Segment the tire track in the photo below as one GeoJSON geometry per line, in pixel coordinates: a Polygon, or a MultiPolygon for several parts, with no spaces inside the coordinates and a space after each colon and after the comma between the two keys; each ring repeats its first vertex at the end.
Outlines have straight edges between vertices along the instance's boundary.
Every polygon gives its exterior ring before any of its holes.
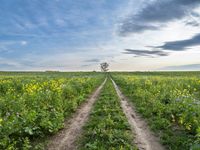
{"type": "Polygon", "coordinates": [[[107,77],[104,81],[90,97],[77,111],[72,117],[72,118],[65,122],[65,127],[59,133],[55,135],[51,138],[49,143],[47,146],[47,150],[72,150],[76,149],[76,140],[79,136],[81,134],[82,128],[88,119],[91,109],[94,103],[97,99],[98,95],[100,94],[101,90],[106,82],[107,81],[107,77]]]}
{"type": "Polygon", "coordinates": [[[147,124],[136,112],[134,106],[131,105],[128,101],[128,100],[122,93],[119,89],[115,82],[111,79],[115,88],[116,91],[119,97],[121,102],[121,106],[127,118],[129,123],[131,126],[132,131],[135,136],[134,142],[137,146],[139,150],[162,150],[166,149],[159,143],[159,138],[156,137],[149,129],[147,124]]]}

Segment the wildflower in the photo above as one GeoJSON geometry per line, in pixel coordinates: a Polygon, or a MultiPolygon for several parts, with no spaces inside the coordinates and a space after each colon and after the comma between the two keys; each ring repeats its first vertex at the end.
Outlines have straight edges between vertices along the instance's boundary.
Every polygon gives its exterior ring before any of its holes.
{"type": "Polygon", "coordinates": [[[3,119],[1,117],[0,120],[0,126],[2,126],[3,119]]]}

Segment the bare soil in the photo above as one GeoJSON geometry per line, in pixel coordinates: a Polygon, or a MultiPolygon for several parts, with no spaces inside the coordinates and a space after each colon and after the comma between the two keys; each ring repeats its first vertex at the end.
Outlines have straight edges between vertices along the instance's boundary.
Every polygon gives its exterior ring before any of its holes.
{"type": "Polygon", "coordinates": [[[134,141],[133,141],[137,146],[139,150],[162,150],[166,149],[160,144],[158,136],[157,138],[154,133],[149,130],[148,125],[143,118],[142,119],[138,113],[136,113],[135,107],[128,102],[128,100],[122,93],[119,89],[115,82],[112,80],[114,86],[119,97],[121,102],[121,106],[126,116],[131,127],[133,133],[135,137],[134,141]]]}
{"type": "Polygon", "coordinates": [[[81,134],[82,128],[88,119],[91,109],[99,94],[107,79],[105,79],[105,80],[97,89],[89,98],[83,105],[81,105],[74,115],[70,119],[66,121],[63,129],[61,130],[55,135],[51,137],[47,146],[47,150],[73,150],[77,148],[76,145],[76,141],[80,134],[81,134]]]}

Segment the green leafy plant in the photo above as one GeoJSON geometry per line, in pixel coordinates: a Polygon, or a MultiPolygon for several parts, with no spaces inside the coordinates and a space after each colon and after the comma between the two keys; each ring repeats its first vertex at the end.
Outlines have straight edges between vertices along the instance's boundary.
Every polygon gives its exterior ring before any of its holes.
{"type": "Polygon", "coordinates": [[[71,76],[60,75],[59,73],[51,75],[51,73],[43,75],[35,76],[27,73],[22,76],[14,75],[10,76],[6,75],[0,77],[0,149],[16,149],[16,150],[36,148],[42,146],[33,146],[33,142],[38,138],[42,138],[51,134],[55,133],[63,127],[65,119],[70,117],[80,104],[85,101],[89,93],[91,93],[103,80],[104,76],[101,74],[94,74],[84,73],[87,74],[81,77],[79,74],[74,75],[71,72],[71,76]]]}
{"type": "Polygon", "coordinates": [[[113,86],[110,80],[110,78],[105,85],[91,113],[89,121],[86,124],[84,128],[83,134],[79,141],[79,149],[88,150],[100,150],[98,149],[106,150],[121,149],[121,150],[125,149],[130,150],[136,149],[136,148],[133,143],[134,138],[127,120],[120,106],[120,102],[113,86]]]}
{"type": "Polygon", "coordinates": [[[200,93],[200,78],[197,76],[191,73],[191,77],[185,76],[189,73],[161,73],[158,75],[155,73],[140,73],[136,74],[132,73],[113,74],[113,77],[124,93],[129,97],[131,102],[133,102],[139,112],[148,120],[149,124],[154,131],[159,135],[163,143],[167,148],[175,150],[184,149],[190,149],[194,145],[199,144],[200,111],[200,101],[199,97],[200,93]]]}

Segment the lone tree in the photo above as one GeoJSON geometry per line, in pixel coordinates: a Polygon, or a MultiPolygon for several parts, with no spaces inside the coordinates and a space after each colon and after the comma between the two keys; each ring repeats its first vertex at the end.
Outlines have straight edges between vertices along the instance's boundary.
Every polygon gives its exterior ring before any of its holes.
{"type": "Polygon", "coordinates": [[[107,72],[109,69],[108,70],[109,64],[106,62],[100,64],[101,70],[103,72],[107,72]]]}

